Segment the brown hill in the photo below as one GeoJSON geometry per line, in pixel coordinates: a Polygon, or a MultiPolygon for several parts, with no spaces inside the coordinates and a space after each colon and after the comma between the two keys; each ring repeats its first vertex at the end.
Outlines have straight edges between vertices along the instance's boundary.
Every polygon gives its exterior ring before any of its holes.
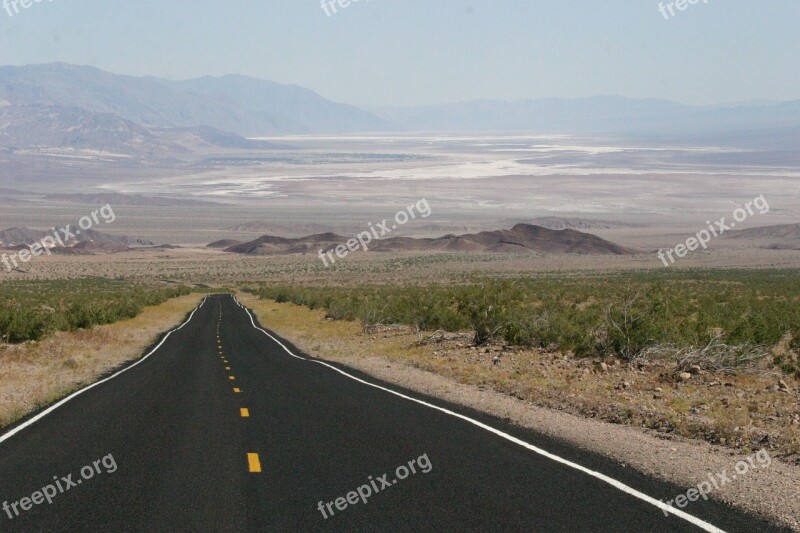
{"type": "Polygon", "coordinates": [[[729,238],[736,239],[773,239],[790,240],[800,242],[800,224],[785,224],[783,225],[777,225],[757,227],[734,231],[729,234],[729,238]]]}
{"type": "Polygon", "coordinates": [[[215,249],[223,249],[242,244],[242,242],[237,240],[231,239],[225,239],[211,242],[205,247],[215,249]]]}
{"type": "Polygon", "coordinates": [[[0,248],[10,249],[21,245],[34,243],[49,233],[45,231],[32,229],[24,227],[15,227],[4,230],[0,230],[0,248]]]}
{"type": "MultiPolygon", "coordinates": [[[[528,224],[519,224],[508,230],[487,231],[474,234],[448,235],[437,238],[420,238],[400,237],[390,238],[374,241],[368,245],[370,251],[385,252],[476,252],[521,253],[538,252],[551,253],[600,254],[629,255],[635,252],[591,234],[569,229],[555,230],[528,224]]],[[[235,245],[225,249],[229,252],[256,255],[271,255],[316,253],[320,250],[329,250],[347,242],[348,238],[334,233],[323,233],[300,238],[288,238],[264,236],[251,242],[235,245]]]]}

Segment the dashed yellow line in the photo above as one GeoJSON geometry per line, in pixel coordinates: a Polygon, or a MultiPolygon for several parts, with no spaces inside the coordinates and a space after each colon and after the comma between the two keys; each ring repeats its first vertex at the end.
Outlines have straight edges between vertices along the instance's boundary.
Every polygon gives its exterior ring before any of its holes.
{"type": "Polygon", "coordinates": [[[233,392],[236,393],[241,393],[241,389],[239,388],[233,388],[233,392]]]}
{"type": "Polygon", "coordinates": [[[229,380],[233,381],[234,379],[235,381],[235,376],[231,375],[230,377],[229,375],[229,380]]]}
{"type": "Polygon", "coordinates": [[[250,413],[248,408],[241,408],[240,410],[240,414],[242,418],[245,418],[250,417],[250,413]]]}
{"type": "Polygon", "coordinates": [[[260,459],[258,453],[248,453],[247,455],[249,471],[251,473],[261,473],[262,471],[260,459]]]}

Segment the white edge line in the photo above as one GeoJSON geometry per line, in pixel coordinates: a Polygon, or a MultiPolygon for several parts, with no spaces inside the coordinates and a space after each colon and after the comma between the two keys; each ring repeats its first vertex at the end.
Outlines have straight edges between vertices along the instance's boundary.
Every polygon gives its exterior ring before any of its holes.
{"type": "Polygon", "coordinates": [[[75,392],[44,410],[0,437],[0,444],[9,439],[24,429],[32,425],[76,397],[99,385],[109,381],[124,373],[142,363],[157,351],[164,343],[171,334],[181,329],[190,322],[194,314],[201,308],[208,298],[207,295],[198,307],[194,309],[186,321],[178,327],[168,332],[157,346],[153,348],[150,352],[133,363],[110,376],[75,392]]]}
{"type": "Polygon", "coordinates": [[[317,360],[304,358],[294,354],[282,343],[267,331],[257,326],[249,309],[240,304],[234,295],[235,302],[246,311],[250,317],[253,327],[261,331],[280,346],[290,355],[295,358],[316,363],[327,367],[347,377],[364,384],[384,391],[405,399],[439,411],[463,420],[543,456],[594,477],[628,494],[653,505],[664,511],[677,516],[710,533],[725,533],[723,530],[681,510],[668,505],[602,473],[594,471],[553,454],[506,433],[466,416],[375,384],[351,375],[327,363],[317,360]]]}

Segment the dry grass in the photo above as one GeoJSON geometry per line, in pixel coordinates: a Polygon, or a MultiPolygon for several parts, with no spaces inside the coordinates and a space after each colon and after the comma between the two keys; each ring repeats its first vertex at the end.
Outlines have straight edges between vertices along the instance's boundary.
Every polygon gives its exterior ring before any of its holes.
{"type": "Polygon", "coordinates": [[[5,427],[29,413],[56,400],[77,389],[96,380],[102,375],[126,362],[138,358],[149,345],[153,343],[160,333],[179,324],[188,312],[198,305],[204,295],[194,294],[173,299],[159,306],[147,307],[143,313],[132,319],[76,332],[59,332],[40,342],[32,342],[19,345],[0,345],[0,427],[5,427]]]}
{"type": "Polygon", "coordinates": [[[772,454],[792,463],[800,463],[800,388],[796,382],[784,376],[789,386],[787,391],[778,390],[780,374],[746,373],[731,375],[700,370],[685,382],[676,375],[676,363],[641,361],[634,365],[625,365],[615,360],[578,359],[561,354],[496,346],[473,348],[469,346],[470,336],[443,335],[439,341],[419,343],[420,338],[408,327],[365,330],[358,323],[326,320],[323,313],[295,305],[259,300],[249,295],[240,295],[242,303],[254,309],[262,322],[313,355],[343,362],[378,357],[431,372],[461,383],[489,389],[539,405],[616,423],[653,429],[666,435],[679,435],[742,450],[768,448],[772,454]]]}

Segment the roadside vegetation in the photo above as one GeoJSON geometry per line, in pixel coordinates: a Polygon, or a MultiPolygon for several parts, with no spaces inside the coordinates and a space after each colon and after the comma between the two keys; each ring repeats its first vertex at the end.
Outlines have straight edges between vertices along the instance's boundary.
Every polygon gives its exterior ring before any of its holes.
{"type": "MultiPolygon", "coordinates": [[[[479,402],[481,391],[492,390],[528,404],[609,422],[645,428],[668,440],[684,437],[749,452],[765,448],[783,461],[800,466],[800,382],[796,382],[797,346],[780,327],[768,334],[743,322],[730,309],[739,306],[750,318],[756,313],[745,305],[754,295],[760,313],[792,313],[798,302],[791,278],[775,279],[771,290],[756,276],[747,281],[731,282],[724,275],[706,284],[685,279],[662,283],[662,289],[675,298],[691,297],[693,312],[683,324],[706,321],[711,331],[701,336],[671,328],[640,324],[645,319],[662,325],[682,318],[667,314],[648,314],[641,320],[629,309],[616,318],[607,308],[630,301],[624,298],[652,282],[644,277],[625,286],[610,277],[549,281],[549,298],[528,296],[508,305],[507,291],[519,290],[522,283],[501,284],[499,289],[484,295],[496,282],[479,282],[461,287],[391,288],[291,288],[271,286],[241,297],[241,302],[255,310],[263,323],[311,355],[347,364],[387,381],[399,380],[404,386],[460,402],[466,392],[449,394],[450,386],[406,369],[418,369],[477,389],[467,395],[479,402]],[[597,322],[581,321],[609,351],[587,351],[581,356],[563,348],[580,330],[564,323],[586,310],[597,322]],[[392,313],[396,299],[425,316],[439,312],[455,325],[450,330],[438,329],[445,321],[423,327],[423,322],[401,321],[392,313]],[[546,324],[556,324],[546,341],[509,343],[505,335],[518,332],[519,323],[546,333],[546,324]],[[659,333],[639,342],[630,334],[641,330],[621,326],[616,345],[609,341],[612,320],[659,333]],[[714,291],[728,289],[729,301],[717,301],[719,309],[699,307],[695,300],[712,299],[714,291]],[[597,302],[569,301],[563,295],[591,289],[597,302]],[[515,316],[521,304],[532,310],[531,315],[515,316]],[[504,328],[511,318],[514,328],[504,328]],[[475,333],[488,332],[488,339],[475,333]]],[[[527,331],[525,336],[508,339],[538,339],[527,331]]]]}
{"type": "Polygon", "coordinates": [[[140,314],[146,306],[159,305],[172,298],[189,294],[190,289],[181,286],[173,288],[97,278],[56,281],[23,281],[3,282],[0,286],[0,343],[17,344],[29,341],[37,341],[57,331],[74,331],[133,318],[140,314]]]}
{"type": "Polygon", "coordinates": [[[797,355],[800,340],[800,271],[686,271],[591,275],[547,275],[515,279],[475,279],[460,285],[327,287],[274,284],[261,286],[253,291],[260,297],[325,310],[328,319],[360,321],[365,328],[390,325],[414,326],[421,340],[434,333],[470,331],[475,347],[498,341],[511,346],[539,348],[580,357],[614,357],[630,362],[646,359],[673,359],[678,363],[676,370],[681,373],[696,365],[708,370],[727,372],[778,366],[785,372],[800,377],[797,355]]]}

